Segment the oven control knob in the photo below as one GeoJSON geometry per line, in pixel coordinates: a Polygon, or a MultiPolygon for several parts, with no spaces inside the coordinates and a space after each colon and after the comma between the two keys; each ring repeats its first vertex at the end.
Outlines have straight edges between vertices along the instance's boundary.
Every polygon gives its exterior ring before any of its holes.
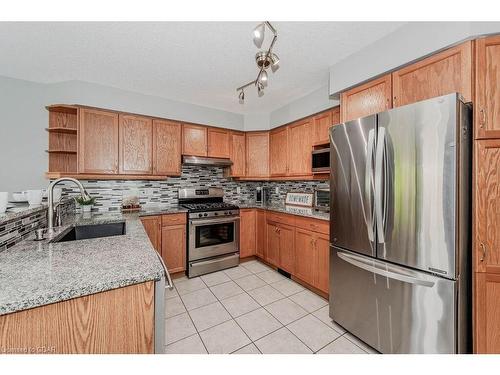
{"type": "Polygon", "coordinates": [[[227,215],[231,215],[229,214],[231,213],[226,211],[225,214],[227,215]]]}
{"type": "Polygon", "coordinates": [[[200,213],[200,214],[197,215],[200,217],[204,216],[200,213]]]}
{"type": "Polygon", "coordinates": [[[206,213],[204,213],[205,218],[207,216],[209,215],[206,213]]]}
{"type": "Polygon", "coordinates": [[[219,214],[216,212],[213,214],[216,216],[219,214]]]}

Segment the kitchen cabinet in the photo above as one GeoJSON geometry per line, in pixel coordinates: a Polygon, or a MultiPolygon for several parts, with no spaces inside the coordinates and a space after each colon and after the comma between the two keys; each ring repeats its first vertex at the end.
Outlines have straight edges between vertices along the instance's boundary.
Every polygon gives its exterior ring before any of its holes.
{"type": "Polygon", "coordinates": [[[230,158],[230,133],[228,130],[215,128],[208,128],[208,157],[225,158],[230,158]]]}
{"type": "Polygon", "coordinates": [[[278,232],[278,228],[277,224],[268,222],[266,224],[266,238],[267,236],[266,255],[265,260],[269,263],[279,268],[279,254],[280,240],[278,232]]]}
{"type": "Polygon", "coordinates": [[[181,124],[176,122],[165,120],[153,119],[153,172],[155,175],[176,176],[181,174],[181,165],[182,131],[181,124]]]}
{"type": "Polygon", "coordinates": [[[318,289],[326,293],[330,292],[329,291],[329,284],[330,264],[329,260],[330,248],[330,242],[329,235],[321,234],[317,234],[315,240],[315,247],[317,258],[317,272],[316,276],[315,285],[318,289]]]}
{"type": "Polygon", "coordinates": [[[329,144],[329,128],[333,125],[340,123],[340,105],[334,108],[316,115],[312,118],[313,126],[313,145],[320,145],[329,144]]]}
{"type": "Polygon", "coordinates": [[[472,50],[473,46],[472,41],[469,41],[448,49],[400,69],[392,74],[393,96],[393,106],[396,107],[447,94],[457,92],[461,94],[467,103],[472,100],[472,50]]]}
{"type": "Polygon", "coordinates": [[[256,209],[256,255],[264,260],[266,257],[267,242],[266,229],[266,214],[265,210],[256,209]]]}
{"type": "Polygon", "coordinates": [[[314,246],[314,236],[313,232],[299,228],[296,228],[295,233],[296,259],[295,276],[307,283],[314,286],[315,281],[314,272],[315,263],[314,246]]]}
{"type": "Polygon", "coordinates": [[[288,173],[288,157],[289,159],[288,150],[288,127],[282,127],[270,131],[269,140],[269,164],[270,176],[274,177],[278,176],[286,176],[288,173]]]}
{"type": "Polygon", "coordinates": [[[152,119],[146,117],[124,114],[119,114],[119,174],[128,174],[151,175],[153,172],[153,157],[152,153],[153,131],[152,119]]]}
{"type": "Polygon", "coordinates": [[[141,217],[141,221],[148,236],[153,246],[156,251],[161,254],[161,216],[157,215],[158,216],[149,216],[141,217]]]}
{"type": "Polygon", "coordinates": [[[244,177],[245,175],[246,163],[245,159],[246,149],[246,142],[245,133],[239,132],[231,131],[230,136],[230,158],[233,163],[230,169],[230,177],[244,177]]]}
{"type": "Polygon", "coordinates": [[[474,340],[475,352],[481,354],[500,354],[500,273],[476,273],[475,284],[475,294],[476,298],[475,305],[476,306],[475,313],[474,340]]]}
{"type": "Polygon", "coordinates": [[[269,176],[269,132],[250,132],[246,134],[246,178],[260,178],[269,176]]]}
{"type": "Polygon", "coordinates": [[[163,226],[161,229],[161,255],[166,265],[169,272],[173,273],[185,271],[186,267],[186,227],[185,223],[180,225],[173,225],[163,226]]]}
{"type": "Polygon", "coordinates": [[[367,116],[373,114],[392,108],[392,83],[391,74],[388,74],[351,89],[341,94],[341,122],[344,122],[367,116]]]}
{"type": "Polygon", "coordinates": [[[277,225],[279,240],[279,267],[284,270],[292,274],[295,272],[295,265],[296,261],[295,254],[295,229],[294,227],[282,224],[277,225]]]}
{"type": "Polygon", "coordinates": [[[500,138],[500,88],[499,84],[500,80],[500,36],[494,36],[481,38],[476,40],[475,54],[476,76],[474,114],[475,120],[476,138],[500,138]]]}
{"type": "Polygon", "coordinates": [[[312,174],[311,166],[312,148],[312,124],[311,119],[306,119],[293,124],[288,127],[288,138],[289,142],[288,159],[288,176],[303,176],[312,174]]]}
{"type": "Polygon", "coordinates": [[[118,113],[86,108],[81,108],[79,112],[78,131],[78,172],[92,174],[118,174],[119,125],[118,113]]]}
{"type": "Polygon", "coordinates": [[[196,125],[190,124],[183,124],[183,136],[182,151],[183,155],[198,156],[207,157],[207,127],[203,126],[196,125]]]}
{"type": "Polygon", "coordinates": [[[240,258],[252,256],[256,254],[256,214],[257,214],[255,209],[240,209],[240,258]]]}

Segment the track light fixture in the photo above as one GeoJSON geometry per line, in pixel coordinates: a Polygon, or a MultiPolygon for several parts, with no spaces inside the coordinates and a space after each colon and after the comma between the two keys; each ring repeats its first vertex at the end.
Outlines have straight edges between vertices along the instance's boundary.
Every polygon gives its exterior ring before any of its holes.
{"type": "Polygon", "coordinates": [[[258,52],[255,57],[256,63],[259,71],[256,79],[244,85],[237,88],[239,103],[244,105],[244,89],[252,85],[256,85],[259,98],[264,95],[264,89],[268,84],[268,75],[267,70],[270,66],[272,73],[278,71],[280,59],[272,50],[277,39],[277,31],[268,21],[264,21],[256,26],[253,31],[253,42],[259,49],[262,45],[264,40],[266,27],[272,32],[273,36],[272,40],[267,50],[263,50],[258,52]]]}

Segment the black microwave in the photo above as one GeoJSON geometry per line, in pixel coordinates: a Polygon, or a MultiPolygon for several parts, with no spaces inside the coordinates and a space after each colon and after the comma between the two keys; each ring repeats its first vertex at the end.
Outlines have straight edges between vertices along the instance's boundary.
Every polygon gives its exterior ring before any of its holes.
{"type": "Polygon", "coordinates": [[[312,151],[312,172],[321,173],[326,173],[330,172],[330,148],[323,148],[325,149],[320,149],[312,151]]]}

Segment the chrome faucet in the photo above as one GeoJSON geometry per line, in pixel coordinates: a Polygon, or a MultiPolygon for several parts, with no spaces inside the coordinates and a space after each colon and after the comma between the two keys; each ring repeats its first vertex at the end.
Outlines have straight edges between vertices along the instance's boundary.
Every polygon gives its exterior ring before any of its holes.
{"type": "Polygon", "coordinates": [[[54,180],[49,186],[48,189],[48,220],[47,231],[49,235],[53,233],[54,229],[54,211],[55,211],[53,199],[53,190],[56,185],[61,182],[66,181],[70,181],[75,183],[79,187],[82,198],[86,199],[90,199],[89,195],[81,183],[81,182],[76,179],[68,177],[65,177],[54,180]]]}

